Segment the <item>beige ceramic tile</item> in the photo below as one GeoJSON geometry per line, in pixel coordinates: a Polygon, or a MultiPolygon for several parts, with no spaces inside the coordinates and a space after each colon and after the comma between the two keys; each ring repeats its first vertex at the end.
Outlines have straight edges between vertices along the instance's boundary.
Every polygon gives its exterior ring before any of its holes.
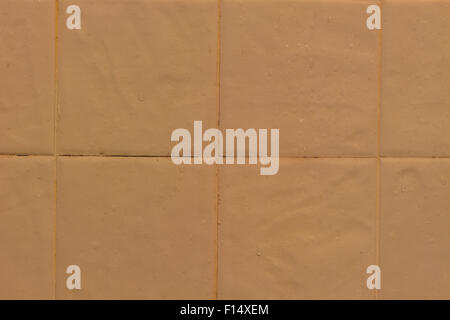
{"type": "Polygon", "coordinates": [[[60,2],[59,87],[60,91],[58,135],[58,153],[63,154],[126,154],[165,155],[170,153],[172,131],[177,128],[192,128],[194,120],[203,120],[205,126],[214,127],[217,120],[216,73],[217,39],[217,3],[213,0],[184,0],[166,1],[162,0],[112,1],[69,0],[60,2]],[[64,12],[69,4],[77,4],[81,9],[81,30],[70,30],[65,27],[65,20],[69,15],[64,12]]]}
{"type": "Polygon", "coordinates": [[[57,242],[57,297],[65,299],[91,298],[126,299],[198,299],[215,298],[215,262],[216,220],[215,171],[214,166],[176,166],[167,158],[155,158],[65,157],[58,160],[57,242]],[[81,290],[69,291],[66,287],[66,268],[70,265],[80,265],[82,275],[81,290]]]}
{"type": "Polygon", "coordinates": [[[53,265],[53,244],[55,189],[55,163],[52,157],[5,157],[0,157],[0,284],[0,299],[50,299],[54,297],[53,265]]]}
{"type": "Polygon", "coordinates": [[[382,281],[381,297],[387,299],[450,299],[450,254],[449,250],[450,236],[450,159],[389,159],[382,161],[381,226],[381,259],[382,281]]]}
{"type": "Polygon", "coordinates": [[[450,21],[449,17],[450,7],[450,0],[431,1],[423,0],[404,1],[392,0],[385,0],[383,4],[383,22],[382,103],[382,151],[384,155],[405,156],[450,156],[450,41],[450,21]]]}
{"type": "Polygon", "coordinates": [[[373,155],[376,151],[378,88],[378,32],[366,29],[366,7],[375,1],[284,1],[268,1],[224,0],[222,6],[221,115],[222,128],[280,128],[280,155],[299,156],[373,155]]]}
{"type": "Polygon", "coordinates": [[[256,166],[227,166],[220,169],[219,246],[219,298],[230,299],[335,299],[341,298],[362,299],[374,297],[366,287],[366,268],[375,260],[375,212],[376,168],[374,160],[364,159],[281,159],[280,172],[273,176],[260,176],[256,166]]]}
{"type": "Polygon", "coordinates": [[[53,154],[53,141],[54,123],[53,119],[54,107],[54,26],[55,16],[54,1],[50,0],[35,1],[25,0],[2,0],[0,14],[0,36],[1,40],[0,63],[0,154],[53,154]]]}

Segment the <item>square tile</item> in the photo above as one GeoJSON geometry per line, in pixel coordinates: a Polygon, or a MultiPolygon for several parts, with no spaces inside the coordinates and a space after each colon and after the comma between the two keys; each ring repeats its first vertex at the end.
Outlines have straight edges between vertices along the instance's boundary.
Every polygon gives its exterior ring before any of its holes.
{"type": "Polygon", "coordinates": [[[53,157],[44,157],[36,156],[20,157],[0,156],[0,163],[0,284],[0,299],[52,299],[54,295],[54,282],[53,265],[54,261],[53,244],[55,204],[55,163],[53,157]]]}
{"type": "Polygon", "coordinates": [[[211,166],[175,166],[169,158],[127,157],[60,157],[58,161],[57,244],[57,298],[66,299],[210,299],[215,297],[216,208],[215,168],[211,166]],[[65,269],[70,265],[78,265],[81,269],[81,290],[67,290],[65,269]]]}
{"type": "Polygon", "coordinates": [[[393,156],[450,156],[450,44],[448,40],[450,36],[450,1],[446,0],[433,1],[419,0],[407,1],[387,0],[383,2],[382,61],[382,125],[381,129],[382,139],[382,154],[393,156]]]}
{"type": "Polygon", "coordinates": [[[290,159],[282,158],[279,173],[272,176],[260,176],[256,167],[247,165],[221,167],[219,179],[220,204],[219,209],[219,299],[369,299],[375,295],[366,288],[366,267],[375,263],[376,171],[376,161],[368,159],[290,159]]]}
{"type": "Polygon", "coordinates": [[[157,0],[115,1],[67,0],[60,3],[59,84],[59,114],[57,147],[59,154],[170,155],[172,131],[178,128],[191,128],[194,120],[203,120],[205,126],[216,127],[217,117],[216,73],[218,14],[216,0],[172,1],[157,0]],[[81,29],[69,30],[66,26],[66,7],[75,3],[81,8],[81,29]]]}
{"type": "Polygon", "coordinates": [[[280,156],[369,156],[376,154],[377,142],[378,68],[379,51],[378,31],[367,30],[366,23],[368,5],[378,3],[373,1],[284,1],[273,1],[223,0],[222,4],[221,61],[221,89],[220,120],[223,128],[280,128],[280,156]]]}
{"type": "Polygon", "coordinates": [[[3,48],[0,53],[0,86],[1,90],[0,99],[0,154],[52,154],[54,142],[54,117],[53,119],[55,101],[54,82],[54,49],[55,9],[53,0],[34,1],[18,0],[3,0],[1,4],[0,19],[0,35],[3,48]]]}
{"type": "Polygon", "coordinates": [[[381,274],[381,298],[388,299],[450,299],[450,254],[449,250],[450,236],[450,159],[383,159],[381,167],[381,244],[380,248],[381,256],[380,260],[381,274]]]}

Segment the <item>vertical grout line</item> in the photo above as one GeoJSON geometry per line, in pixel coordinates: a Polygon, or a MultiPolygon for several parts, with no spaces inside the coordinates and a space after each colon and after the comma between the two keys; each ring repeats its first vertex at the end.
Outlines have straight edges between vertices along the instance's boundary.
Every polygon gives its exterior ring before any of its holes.
{"type": "MultiPolygon", "coordinates": [[[[375,229],[376,235],[376,256],[375,258],[377,266],[380,266],[380,247],[381,237],[380,222],[381,218],[380,207],[381,179],[381,94],[382,86],[381,88],[382,66],[382,33],[383,25],[382,20],[381,23],[381,28],[378,33],[378,93],[377,116],[377,153],[376,162],[377,160],[376,169],[376,225],[375,229]]],[[[381,15],[381,20],[383,16],[382,4],[382,0],[379,0],[379,4],[381,15]]],[[[379,299],[378,289],[375,289],[375,299],[379,299]]]]}
{"type": "Polygon", "coordinates": [[[55,169],[54,174],[55,174],[54,187],[54,205],[53,228],[53,272],[54,298],[56,301],[56,288],[57,290],[56,281],[56,229],[57,207],[57,153],[57,148],[56,144],[57,136],[57,130],[56,128],[57,124],[58,110],[57,112],[58,104],[58,26],[59,0],[55,0],[55,24],[54,35],[55,39],[54,48],[54,103],[53,118],[54,124],[53,149],[53,153],[55,165],[55,169]]]}
{"type": "Polygon", "coordinates": [[[217,107],[217,111],[216,109],[217,117],[217,128],[220,129],[220,100],[221,94],[220,86],[221,52],[221,1],[223,0],[217,0],[217,6],[218,16],[217,25],[217,47],[216,68],[216,87],[217,107]]]}
{"type": "Polygon", "coordinates": [[[216,244],[215,251],[215,285],[214,292],[215,298],[217,301],[219,294],[218,295],[219,288],[219,223],[220,225],[219,216],[219,204],[220,200],[219,195],[219,167],[217,163],[215,166],[215,180],[216,184],[215,184],[216,206],[216,233],[215,246],[216,244]]]}
{"type": "MultiPolygon", "coordinates": [[[[220,129],[220,97],[221,99],[220,90],[220,77],[221,55],[221,0],[217,0],[217,46],[216,69],[216,96],[217,102],[216,104],[217,108],[216,112],[217,122],[217,128],[220,129]]],[[[217,162],[215,166],[216,169],[215,176],[216,212],[216,220],[215,259],[215,299],[218,300],[219,278],[219,226],[220,222],[219,217],[219,200],[220,202],[219,193],[219,168],[217,162]]]]}

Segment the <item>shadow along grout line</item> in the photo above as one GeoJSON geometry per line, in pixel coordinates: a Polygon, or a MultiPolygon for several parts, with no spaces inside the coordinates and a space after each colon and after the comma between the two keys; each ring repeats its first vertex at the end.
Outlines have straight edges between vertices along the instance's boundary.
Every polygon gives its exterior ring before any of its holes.
{"type": "MultiPolygon", "coordinates": [[[[221,31],[221,0],[217,0],[217,28],[216,69],[216,104],[217,108],[216,112],[217,122],[217,128],[220,128],[220,111],[221,89],[221,84],[220,80],[221,74],[221,31]]],[[[219,190],[219,166],[215,163],[215,174],[216,216],[216,224],[215,255],[215,268],[214,272],[215,278],[214,293],[216,301],[218,299],[219,281],[219,226],[220,222],[219,217],[219,203],[220,199],[219,190]]]]}
{"type": "Polygon", "coordinates": [[[54,205],[53,228],[53,278],[54,284],[53,288],[54,292],[54,300],[56,300],[56,292],[57,288],[56,281],[56,238],[57,228],[56,224],[57,220],[57,179],[58,168],[57,161],[58,157],[57,150],[57,128],[58,106],[58,35],[58,25],[59,21],[58,17],[59,11],[59,0],[55,0],[55,21],[54,34],[55,38],[54,49],[54,95],[55,93],[54,102],[54,106],[53,115],[54,119],[53,153],[55,165],[55,169],[54,174],[55,174],[54,187],[54,205]]]}
{"type": "MultiPolygon", "coordinates": [[[[382,32],[383,26],[382,19],[383,15],[382,4],[382,0],[379,0],[379,5],[381,17],[381,28],[378,32],[378,93],[377,116],[377,147],[376,170],[376,205],[375,238],[376,251],[375,252],[375,262],[377,266],[380,266],[380,246],[381,238],[380,221],[381,217],[380,206],[381,182],[381,112],[382,86],[381,82],[382,74],[382,32]]],[[[378,300],[379,296],[378,289],[375,289],[375,299],[378,300]]]]}
{"type": "MultiPolygon", "coordinates": [[[[450,156],[378,156],[311,156],[279,156],[278,159],[288,159],[292,160],[297,159],[311,160],[318,159],[335,159],[339,160],[352,159],[356,160],[359,159],[363,160],[376,159],[374,160],[381,159],[410,160],[450,160],[450,156]]],[[[133,155],[119,154],[115,155],[89,154],[0,154],[0,158],[41,157],[69,157],[100,158],[171,158],[171,155],[139,155],[131,154],[133,155]]],[[[195,158],[195,156],[190,156],[190,158],[195,158]]],[[[244,158],[248,159],[248,155],[244,158]]],[[[224,159],[228,157],[223,156],[224,159]]]]}

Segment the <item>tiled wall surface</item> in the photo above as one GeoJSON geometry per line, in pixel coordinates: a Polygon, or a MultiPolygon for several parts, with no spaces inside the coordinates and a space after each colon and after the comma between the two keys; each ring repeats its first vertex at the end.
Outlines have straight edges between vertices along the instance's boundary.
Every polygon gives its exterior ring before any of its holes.
{"type": "Polygon", "coordinates": [[[0,299],[55,299],[254,299],[342,299],[450,298],[450,41],[450,0],[56,0],[3,0],[0,4],[0,198],[0,299]],[[194,120],[203,120],[203,128],[280,128],[280,167],[278,175],[261,176],[255,165],[174,165],[170,158],[172,131],[177,128],[192,129],[194,120]],[[82,290],[66,289],[66,266],[78,264],[82,271],[82,290]],[[368,30],[366,8],[374,3],[382,8],[382,30],[368,30]],[[373,264],[381,266],[381,290],[371,291],[366,286],[366,267],[373,264]],[[68,30],[66,8],[74,3],[82,9],[82,30],[68,30]]]}

